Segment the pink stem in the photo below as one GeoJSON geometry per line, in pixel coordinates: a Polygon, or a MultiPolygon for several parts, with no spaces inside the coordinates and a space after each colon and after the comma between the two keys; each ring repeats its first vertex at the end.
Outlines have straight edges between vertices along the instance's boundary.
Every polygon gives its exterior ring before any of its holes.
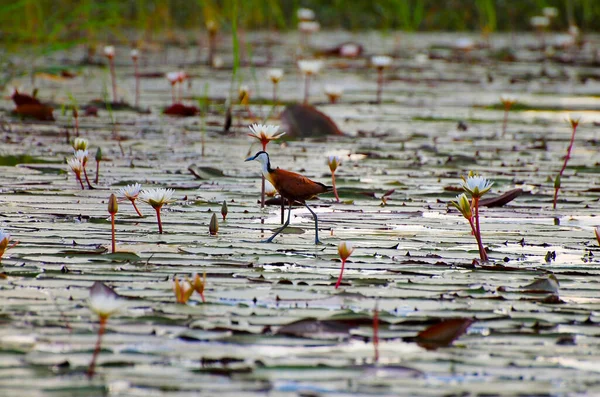
{"type": "Polygon", "coordinates": [[[161,207],[155,207],[156,215],[157,215],[157,219],[159,230],[159,234],[162,234],[163,232],[162,224],[161,220],[161,216],[160,213],[161,207]]]}
{"type": "Polygon", "coordinates": [[[93,377],[95,373],[96,360],[100,352],[101,347],[102,337],[105,331],[105,327],[107,319],[106,317],[101,316],[99,320],[99,325],[98,336],[94,352],[89,367],[87,374],[89,378],[93,377]]]}
{"type": "MultiPolygon", "coordinates": [[[[263,174],[261,184],[261,208],[264,208],[265,204],[265,191],[266,187],[265,178],[263,174]]],[[[264,150],[266,153],[266,148],[267,144],[266,143],[262,143],[263,152],[264,150]]]]}
{"type": "Polygon", "coordinates": [[[139,217],[143,217],[143,216],[137,206],[135,202],[135,199],[130,199],[131,202],[135,210],[139,217]]]}
{"type": "Polygon", "coordinates": [[[342,259],[342,264],[340,273],[337,281],[335,285],[335,289],[338,289],[341,283],[343,276],[343,274],[345,266],[346,260],[344,259],[342,259]]]}
{"type": "Polygon", "coordinates": [[[94,183],[97,184],[99,183],[99,177],[100,161],[96,161],[96,173],[94,183]]]}
{"type": "MultiPolygon", "coordinates": [[[[573,126],[573,129],[571,139],[567,150],[567,154],[564,160],[563,166],[562,167],[559,173],[559,179],[563,180],[562,179],[562,176],[567,166],[568,160],[570,159],[575,137],[577,126],[573,126]]],[[[554,197],[553,202],[553,208],[556,209],[557,199],[560,186],[556,186],[555,189],[554,197]]]]}
{"type": "Polygon", "coordinates": [[[115,253],[116,251],[116,247],[115,228],[115,214],[111,214],[111,221],[112,247],[112,253],[115,253]]]}
{"type": "Polygon", "coordinates": [[[175,104],[176,102],[175,85],[174,83],[171,83],[172,99],[172,104],[175,104]]]}
{"type": "Polygon", "coordinates": [[[83,170],[85,179],[89,189],[94,189],[90,182],[87,173],[86,168],[84,165],[83,170]]]}
{"type": "Polygon", "coordinates": [[[332,172],[332,182],[334,194],[337,202],[341,202],[340,201],[337,190],[336,186],[335,177],[335,172],[332,172]]]}
{"type": "Polygon", "coordinates": [[[76,177],[80,184],[82,190],[84,190],[85,189],[80,174],[76,174],[76,177]]]}

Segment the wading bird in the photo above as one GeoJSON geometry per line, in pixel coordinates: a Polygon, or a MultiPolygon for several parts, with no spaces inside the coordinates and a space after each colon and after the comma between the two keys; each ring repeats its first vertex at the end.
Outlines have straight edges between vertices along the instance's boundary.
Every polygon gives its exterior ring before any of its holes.
{"type": "Polygon", "coordinates": [[[261,163],[263,176],[275,187],[283,199],[288,201],[289,206],[287,220],[282,227],[275,232],[272,236],[262,242],[270,242],[290,224],[292,204],[296,201],[302,203],[309,210],[313,217],[315,222],[315,244],[319,244],[318,233],[318,219],[316,213],[306,204],[305,200],[322,193],[329,192],[332,188],[321,183],[315,182],[300,174],[278,168],[274,169],[271,166],[268,153],[263,150],[246,159],[246,161],[258,160],[261,163]]]}

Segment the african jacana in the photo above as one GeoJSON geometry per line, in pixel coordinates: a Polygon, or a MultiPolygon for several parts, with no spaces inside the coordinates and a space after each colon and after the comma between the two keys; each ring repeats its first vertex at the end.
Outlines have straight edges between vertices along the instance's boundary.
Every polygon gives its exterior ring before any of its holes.
{"type": "Polygon", "coordinates": [[[332,188],[321,183],[315,182],[300,174],[278,168],[272,169],[268,153],[264,151],[260,151],[253,156],[246,159],[246,161],[256,160],[260,162],[262,166],[262,172],[266,180],[270,182],[284,199],[288,201],[289,206],[287,220],[281,228],[276,231],[273,235],[263,242],[270,242],[290,224],[292,204],[296,201],[302,203],[309,210],[313,217],[315,222],[315,244],[319,244],[318,233],[318,219],[316,213],[307,205],[305,201],[316,195],[330,191],[332,188]]]}

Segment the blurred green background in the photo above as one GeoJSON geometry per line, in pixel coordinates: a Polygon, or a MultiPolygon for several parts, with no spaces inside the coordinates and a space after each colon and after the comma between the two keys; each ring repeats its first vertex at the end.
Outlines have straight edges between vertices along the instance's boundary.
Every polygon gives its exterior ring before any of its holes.
{"type": "Polygon", "coordinates": [[[24,43],[40,44],[75,43],[85,41],[129,41],[133,38],[150,39],[188,30],[204,29],[207,20],[215,20],[222,31],[230,31],[232,17],[236,14],[240,29],[275,29],[284,31],[297,28],[296,10],[300,7],[312,8],[324,29],[370,30],[441,31],[532,31],[529,20],[532,16],[541,15],[543,7],[557,7],[559,14],[552,24],[551,30],[566,30],[570,24],[576,24],[584,32],[600,30],[600,0],[351,0],[160,0],[0,0],[0,37],[5,48],[24,43]]]}

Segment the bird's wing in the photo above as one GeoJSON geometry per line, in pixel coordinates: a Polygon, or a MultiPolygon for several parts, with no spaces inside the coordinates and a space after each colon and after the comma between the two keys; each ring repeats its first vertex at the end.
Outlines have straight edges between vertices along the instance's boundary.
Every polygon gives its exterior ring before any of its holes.
{"type": "Polygon", "coordinates": [[[293,172],[279,169],[275,169],[271,174],[272,183],[279,193],[285,198],[295,200],[302,201],[318,194],[328,191],[328,187],[320,183],[313,181],[303,175],[293,172]]]}

